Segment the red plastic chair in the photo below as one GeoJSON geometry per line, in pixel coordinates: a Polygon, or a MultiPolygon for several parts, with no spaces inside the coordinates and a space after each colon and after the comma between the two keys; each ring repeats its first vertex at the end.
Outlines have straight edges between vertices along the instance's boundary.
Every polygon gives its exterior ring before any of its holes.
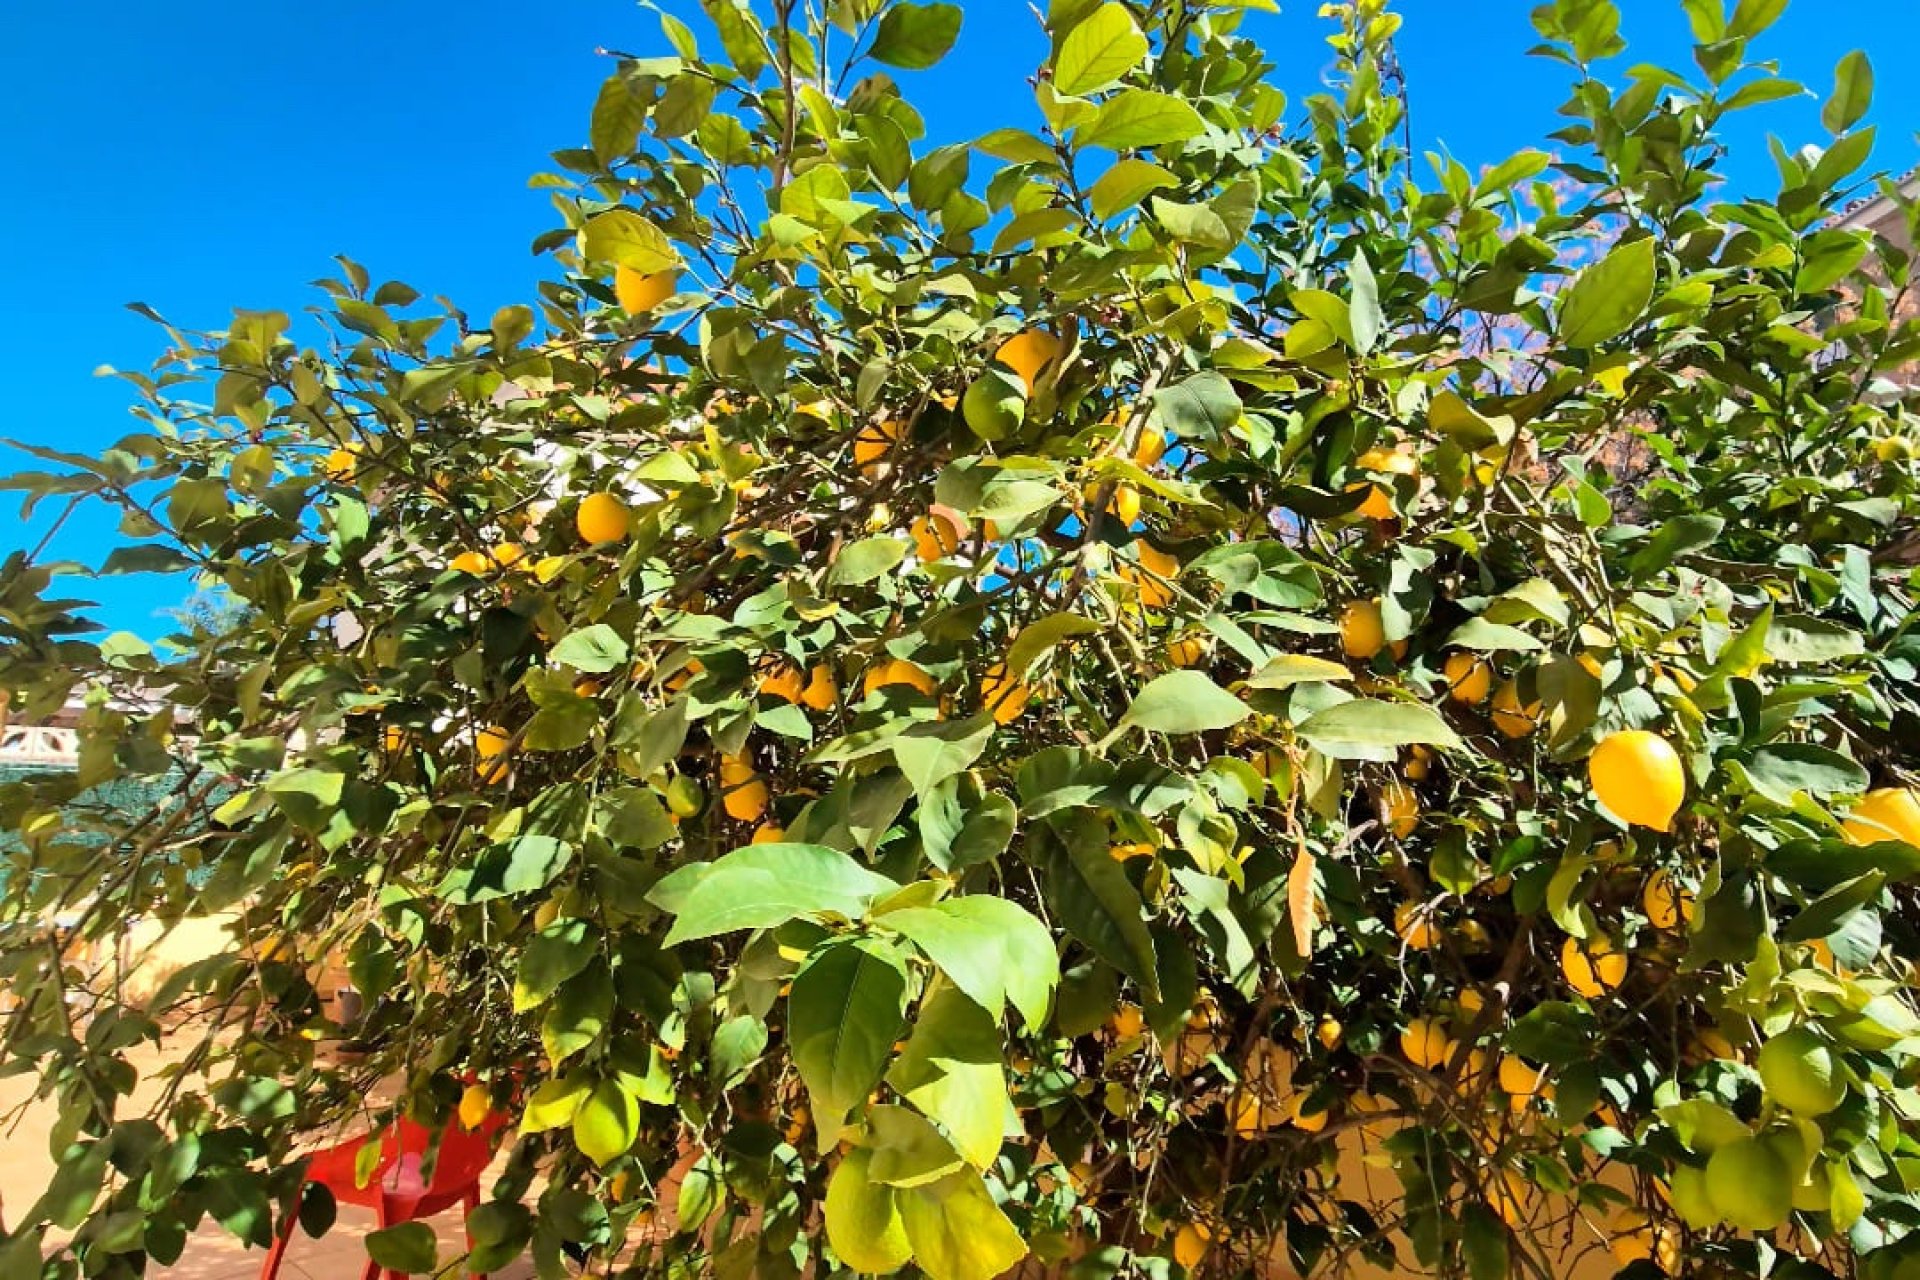
{"type": "MultiPolygon", "coordinates": [[[[512,1121],[505,1113],[494,1112],[476,1129],[468,1132],[455,1121],[439,1136],[437,1154],[429,1176],[425,1159],[435,1146],[435,1133],[403,1117],[377,1135],[369,1134],[311,1155],[305,1181],[328,1187],[337,1202],[373,1208],[379,1229],[434,1216],[456,1205],[463,1206],[463,1218],[479,1205],[481,1176],[493,1158],[496,1135],[512,1121]],[[355,1175],[362,1150],[378,1139],[382,1152],[363,1186],[355,1175]]],[[[275,1280],[297,1224],[297,1215],[290,1215],[265,1262],[260,1280],[275,1280]]],[[[382,1268],[370,1258],[361,1280],[379,1280],[382,1268]]]]}

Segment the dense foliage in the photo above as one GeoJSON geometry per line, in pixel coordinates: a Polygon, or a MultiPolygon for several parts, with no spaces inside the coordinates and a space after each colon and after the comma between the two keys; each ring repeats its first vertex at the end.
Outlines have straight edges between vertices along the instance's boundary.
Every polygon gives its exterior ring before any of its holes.
{"type": "MultiPolygon", "coordinates": [[[[521,1116],[508,1171],[474,1221],[480,1267],[531,1251],[546,1276],[586,1248],[615,1275],[919,1270],[934,1280],[987,1280],[1027,1256],[1087,1275],[1346,1274],[1388,1264],[1440,1274],[1920,1275],[1920,801],[1920,584],[1903,551],[1920,510],[1904,367],[1920,352],[1906,252],[1830,217],[1870,186],[1867,61],[1842,62],[1818,148],[1775,147],[1779,193],[1727,202],[1715,192],[1724,116],[1804,91],[1747,55],[1783,4],[1687,0],[1697,67],[1626,66],[1613,0],[1554,0],[1533,21],[1575,84],[1552,144],[1475,175],[1447,156],[1412,156],[1385,0],[1328,5],[1337,68],[1292,112],[1241,21],[1261,0],[1051,0],[1035,124],[935,148],[888,70],[932,67],[959,35],[960,6],[899,0],[706,0],[707,30],[669,18],[600,90],[587,147],[557,154],[552,282],[481,323],[343,261],[309,347],[280,312],[239,312],[225,333],[178,332],[141,391],[145,431],[11,483],[30,499],[116,503],[126,538],[104,572],[191,570],[224,601],[178,646],[93,638],[47,566],[16,555],[0,575],[0,681],[20,717],[87,700],[79,771],[1,784],[6,1070],[35,1073],[59,1107],[59,1177],[39,1205],[9,1205],[0,1276],[138,1274],[177,1255],[205,1215],[262,1244],[287,1214],[331,1219],[290,1153],[389,1081],[400,1108],[439,1125],[500,1105],[521,1116]],[[110,946],[134,916],[170,921],[229,912],[236,938],[141,998],[64,946],[110,946]],[[64,806],[86,788],[179,770],[169,803],[130,817],[64,806]],[[367,1003],[349,1055],[313,984],[337,956],[367,1003]],[[142,1086],[127,1054],[163,1036],[180,1077],[142,1086]]],[[[417,1225],[375,1235],[375,1256],[409,1272],[450,1265],[417,1225]]]]}

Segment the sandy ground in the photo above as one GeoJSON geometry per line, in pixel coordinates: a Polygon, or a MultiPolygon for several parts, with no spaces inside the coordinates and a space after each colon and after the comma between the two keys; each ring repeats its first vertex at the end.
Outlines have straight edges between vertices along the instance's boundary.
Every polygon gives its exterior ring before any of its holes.
{"type": "MultiPolygon", "coordinates": [[[[48,1148],[48,1134],[57,1109],[48,1101],[30,1106],[18,1125],[0,1133],[0,1203],[16,1211],[32,1204],[44,1191],[55,1166],[48,1148]]],[[[317,1240],[297,1231],[279,1273],[288,1280],[355,1280],[368,1261],[361,1241],[374,1226],[371,1212],[351,1206],[341,1206],[334,1229],[317,1240]]],[[[248,1248],[209,1220],[189,1241],[181,1260],[173,1267],[148,1272],[176,1280],[250,1280],[260,1274],[266,1253],[248,1248]]],[[[465,1248],[460,1212],[456,1207],[431,1220],[440,1240],[441,1259],[457,1257],[465,1248]]],[[[35,1082],[30,1076],[0,1080],[0,1115],[8,1115],[33,1095],[35,1082]]],[[[146,1044],[129,1052],[145,1081],[160,1062],[159,1052],[146,1044]]],[[[524,1257],[497,1276],[504,1280],[529,1280],[535,1274],[530,1260],[524,1257]]],[[[483,1195],[490,1188],[493,1170],[482,1183],[483,1195]]]]}

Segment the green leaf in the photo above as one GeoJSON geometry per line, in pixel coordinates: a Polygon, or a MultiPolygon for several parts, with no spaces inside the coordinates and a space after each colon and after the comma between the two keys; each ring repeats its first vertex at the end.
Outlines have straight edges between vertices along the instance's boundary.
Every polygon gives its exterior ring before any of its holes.
{"type": "Polygon", "coordinates": [[[906,1107],[879,1103],[868,1108],[867,1119],[872,1141],[871,1177],[894,1188],[926,1185],[960,1169],[964,1162],[949,1140],[916,1112],[906,1107]]]}
{"type": "Polygon", "coordinates": [[[1637,578],[1646,578],[1662,572],[1681,556],[1712,544],[1719,536],[1725,525],[1723,517],[1700,514],[1691,514],[1677,517],[1663,524],[1645,546],[1639,549],[1629,561],[1628,569],[1637,578]]]}
{"type": "Polygon", "coordinates": [[[1336,760],[1391,760],[1395,749],[1412,745],[1430,745],[1452,750],[1464,747],[1459,738],[1431,708],[1421,704],[1355,699],[1323,709],[1295,727],[1299,737],[1311,747],[1336,760]]]}
{"type": "Polygon", "coordinates": [[[423,1222],[413,1221],[373,1231],[367,1235],[364,1242],[368,1256],[386,1270],[407,1274],[422,1274],[434,1271],[437,1266],[437,1239],[431,1226],[423,1222]]]}
{"type": "Polygon", "coordinates": [[[1187,439],[1223,439],[1243,415],[1244,406],[1227,377],[1215,371],[1209,370],[1189,377],[1171,387],[1160,389],[1153,397],[1153,425],[1187,439]]]}
{"type": "Polygon", "coordinates": [[[603,1167],[629,1150],[638,1137],[641,1114],[639,1101],[619,1080],[609,1079],[598,1083],[572,1118],[572,1132],[577,1148],[598,1166],[603,1167]]]}
{"type": "Polygon", "coordinates": [[[1080,96],[1109,86],[1140,64],[1149,51],[1149,44],[1124,4],[1112,2],[1102,5],[1068,32],[1054,59],[1053,87],[1062,94],[1080,96]]]}
{"type": "Polygon", "coordinates": [[[596,624],[566,635],[554,646],[549,655],[552,661],[581,672],[598,674],[614,670],[628,662],[630,653],[627,643],[611,627],[604,624],[596,624]]]}
{"type": "Polygon", "coordinates": [[[1742,762],[1749,781],[1757,791],[1776,804],[1791,806],[1798,792],[1820,797],[1838,794],[1856,794],[1866,789],[1870,778],[1866,769],[1851,759],[1833,750],[1812,743],[1779,743],[1758,748],[1742,762]]]}
{"type": "Polygon", "coordinates": [[[1451,390],[1442,390],[1436,394],[1429,408],[1429,422],[1434,429],[1456,441],[1465,449],[1476,451],[1512,440],[1516,425],[1510,416],[1486,417],[1451,390]]]}
{"type": "Polygon", "coordinates": [[[793,980],[789,1000],[789,1042],[792,1058],[813,1099],[816,1111],[838,1119],[863,1102],[881,1080],[893,1045],[905,1028],[907,974],[904,960],[895,948],[875,938],[839,938],[814,950],[793,980]]]}
{"type": "Polygon", "coordinates": [[[1466,1260],[1470,1280],[1506,1280],[1511,1275],[1508,1230],[1492,1209],[1477,1201],[1468,1204],[1462,1213],[1462,1251],[1466,1260]]]}
{"type": "Polygon", "coordinates": [[[1231,727],[1253,713],[1243,701],[1220,688],[1209,676],[1197,670],[1178,670],[1156,677],[1136,697],[1109,737],[1109,741],[1130,726],[1170,735],[1193,734],[1231,727]]]}
{"type": "Polygon", "coordinates": [[[1028,854],[1040,871],[1042,888],[1060,925],[1110,964],[1136,981],[1150,996],[1157,993],[1157,970],[1154,938],[1143,917],[1142,899],[1118,863],[1110,856],[1099,833],[1074,828],[1066,834],[1048,826],[1028,841],[1028,854]]]}
{"type": "Polygon", "coordinates": [[[963,1171],[930,1186],[899,1192],[901,1214],[915,1263],[930,1280],[993,1280],[1025,1258],[1028,1248],[1009,1219],[989,1195],[979,1176],[963,1171]]]}
{"type": "Polygon", "coordinates": [[[1782,663],[1820,665],[1863,655],[1865,651],[1864,641],[1858,633],[1840,624],[1816,618],[1795,615],[1776,617],[1765,641],[1765,652],[1771,660],[1782,663]]]}
{"type": "Polygon", "coordinates": [[[633,150],[648,110],[647,98],[635,92],[627,74],[619,71],[604,81],[592,111],[589,132],[590,147],[602,165],[608,165],[625,156],[633,150]]]}
{"type": "Polygon", "coordinates": [[[1532,635],[1513,626],[1491,622],[1482,616],[1470,619],[1450,633],[1445,642],[1446,646],[1481,651],[1529,651],[1545,648],[1544,643],[1532,635]]]}
{"type": "Polygon", "coordinates": [[[685,866],[663,878],[648,894],[648,901],[676,916],[665,945],[746,929],[773,927],[799,917],[833,914],[857,920],[875,896],[897,889],[897,883],[866,869],[843,852],[822,846],[790,843],[770,843],[740,848],[713,862],[685,866]]]}
{"type": "Polygon", "coordinates": [[[990,715],[980,715],[964,721],[913,724],[892,737],[890,743],[893,756],[902,773],[913,786],[916,797],[925,798],[939,784],[969,768],[979,757],[993,737],[996,724],[990,715]]]}
{"type": "Polygon", "coordinates": [[[523,1013],[546,1002],[563,983],[583,971],[595,956],[597,939],[589,938],[587,923],[579,920],[561,920],[548,926],[529,941],[521,957],[512,993],[512,1003],[515,1013],[523,1013]]]}
{"type": "Polygon", "coordinates": [[[1822,110],[1822,122],[1831,133],[1838,135],[1850,129],[1864,117],[1870,107],[1874,89],[1874,76],[1870,60],[1864,51],[1856,50],[1844,56],[1837,65],[1834,91],[1822,110]]]}
{"type": "Polygon", "coordinates": [[[924,1114],[941,1124],[962,1156],[976,1168],[986,1169],[998,1158],[1010,1104],[1002,1063],[1002,1047],[996,1023],[980,1006],[953,987],[941,985],[923,1001],[906,1046],[886,1077],[890,1083],[924,1114]]]}
{"type": "Polygon", "coordinates": [[[1178,179],[1168,169],[1133,156],[1119,160],[1096,180],[1087,192],[1096,220],[1105,221],[1135,206],[1152,192],[1178,185],[1178,179]]]}
{"type": "Polygon", "coordinates": [[[1194,138],[1205,131],[1205,121],[1187,101],[1169,94],[1145,89],[1126,89],[1104,102],[1092,122],[1080,133],[1079,142],[1086,146],[1104,146],[1114,150],[1155,147],[1194,138]]]}
{"type": "Polygon", "coordinates": [[[962,27],[963,15],[959,5],[944,3],[901,3],[887,10],[868,54],[884,64],[908,70],[922,70],[936,66],[953,46],[962,27]]]}
{"type": "Polygon", "coordinates": [[[1773,25],[1788,7],[1788,0],[1740,0],[1724,32],[1727,39],[1749,39],[1760,34],[1773,25]]]}
{"type": "Polygon", "coordinates": [[[874,536],[857,541],[843,548],[833,562],[827,577],[830,586],[850,586],[863,584],[879,578],[898,566],[905,558],[908,548],[907,540],[886,536],[874,536]]]}
{"type": "Polygon", "coordinates": [[[1350,300],[1349,317],[1356,353],[1364,355],[1372,351],[1387,323],[1379,303],[1377,280],[1363,252],[1356,252],[1349,268],[1350,300]]]}
{"type": "Polygon", "coordinates": [[[764,33],[747,0],[700,0],[715,28],[727,56],[745,79],[751,82],[766,65],[764,33]]]}
{"type": "Polygon", "coordinates": [[[1045,1018],[1051,994],[1059,979],[1058,959],[1050,932],[1032,914],[1009,900],[987,895],[973,895],[948,900],[932,907],[887,912],[878,921],[906,936],[967,995],[997,1020],[1004,1003],[1011,1002],[1028,1028],[1036,1031],[1045,1018]]]}
{"type": "Polygon", "coordinates": [[[1880,896],[1887,883],[1887,875],[1875,869],[1839,884],[1811,903],[1792,920],[1780,936],[1785,942],[1800,942],[1826,938],[1838,931],[1852,915],[1880,896]]]}
{"type": "Polygon", "coordinates": [[[1008,848],[1017,820],[1017,810],[1010,798],[996,792],[983,791],[971,777],[963,775],[945,781],[919,802],[917,815],[923,848],[929,861],[943,871],[956,872],[998,858],[1008,848]]]}
{"type": "Polygon", "coordinates": [[[1009,677],[1023,676],[1037,659],[1063,641],[1075,635],[1091,634],[1102,630],[1101,624],[1083,615],[1067,613],[1050,614],[1022,627],[1010,646],[1005,660],[1009,677]]]}
{"type": "Polygon", "coordinates": [[[1154,218],[1175,240],[1208,249],[1224,251],[1233,248],[1236,238],[1220,215],[1208,205],[1180,203],[1154,196],[1150,202],[1154,218]]]}
{"type": "Polygon", "coordinates": [[[1656,277],[1656,256],[1654,239],[1646,237],[1615,248],[1607,257],[1583,270],[1561,297],[1557,309],[1558,336],[1563,345],[1575,349],[1590,349],[1622,334],[1638,320],[1652,300],[1656,277]]]}
{"type": "Polygon", "coordinates": [[[723,1089],[739,1083],[765,1051],[769,1038],[767,1025],[757,1017],[744,1014],[727,1019],[716,1028],[712,1037],[711,1062],[713,1077],[723,1089]]]}
{"type": "Polygon", "coordinates": [[[1353,673],[1342,664],[1309,655],[1283,654],[1271,659],[1246,681],[1251,688],[1282,689],[1303,683],[1343,683],[1353,679],[1353,673]]]}
{"type": "Polygon", "coordinates": [[[450,869],[435,891],[438,896],[466,906],[502,897],[533,892],[548,885],[573,858],[573,845],[546,835],[524,835],[504,844],[491,845],[480,851],[471,865],[450,869]]]}
{"type": "Polygon", "coordinates": [[[622,266],[647,275],[676,268],[682,260],[665,233],[642,215],[630,209],[616,208],[594,216],[587,221],[581,233],[581,253],[587,260],[622,266]]]}

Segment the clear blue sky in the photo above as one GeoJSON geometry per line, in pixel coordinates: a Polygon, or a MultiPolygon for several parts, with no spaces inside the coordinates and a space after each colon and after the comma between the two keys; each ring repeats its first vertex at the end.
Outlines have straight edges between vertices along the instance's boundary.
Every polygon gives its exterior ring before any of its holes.
{"type": "MultiPolygon", "coordinates": [[[[92,376],[98,364],[144,369],[160,347],[160,332],[122,308],[139,299],[189,327],[223,327],[234,306],[301,310],[317,298],[307,282],[330,272],[337,252],[481,315],[529,296],[545,265],[526,246],[555,220],[544,196],[525,185],[554,148],[583,144],[589,107],[609,65],[595,47],[666,53],[655,16],[628,0],[588,0],[285,4],[153,4],[143,0],[70,0],[11,6],[0,71],[12,105],[0,118],[0,244],[10,247],[0,282],[0,338],[15,370],[0,408],[0,435],[70,449],[98,449],[133,428],[125,384],[92,376]]],[[[1531,0],[1405,0],[1401,54],[1413,90],[1416,143],[1445,146],[1472,168],[1497,160],[1554,130],[1567,79],[1558,65],[1527,57],[1531,0]]],[[[1897,171],[1915,163],[1920,81],[1900,56],[1911,46],[1916,0],[1797,0],[1755,51],[1825,96],[1840,55],[1863,46],[1878,70],[1879,166],[1897,171]]],[[[1029,123],[1034,111],[1024,83],[1045,49],[1024,0],[962,0],[967,19],[955,54],[936,71],[901,76],[939,141],[971,137],[1001,123],[1029,123]]],[[[1295,103],[1316,87],[1328,60],[1317,0],[1282,0],[1287,12],[1256,25],[1295,103]]],[[[1775,131],[1793,146],[1822,140],[1816,98],[1745,112],[1729,176],[1738,190],[1772,191],[1764,134],[1775,131]]],[[[166,629],[157,614],[186,592],[179,580],[136,577],[76,583],[71,593],[102,601],[101,621],[155,637],[166,629]]],[[[1627,65],[1645,60],[1690,68],[1689,39],[1677,0],[1624,0],[1627,65]]],[[[113,543],[112,521],[96,518],[69,525],[54,546],[73,558],[98,559],[113,543]]],[[[45,519],[22,525],[10,495],[0,495],[0,553],[37,543],[45,519]]],[[[39,465],[10,450],[0,454],[0,472],[39,465]]],[[[691,16],[695,0],[668,0],[667,8],[691,16]]]]}

